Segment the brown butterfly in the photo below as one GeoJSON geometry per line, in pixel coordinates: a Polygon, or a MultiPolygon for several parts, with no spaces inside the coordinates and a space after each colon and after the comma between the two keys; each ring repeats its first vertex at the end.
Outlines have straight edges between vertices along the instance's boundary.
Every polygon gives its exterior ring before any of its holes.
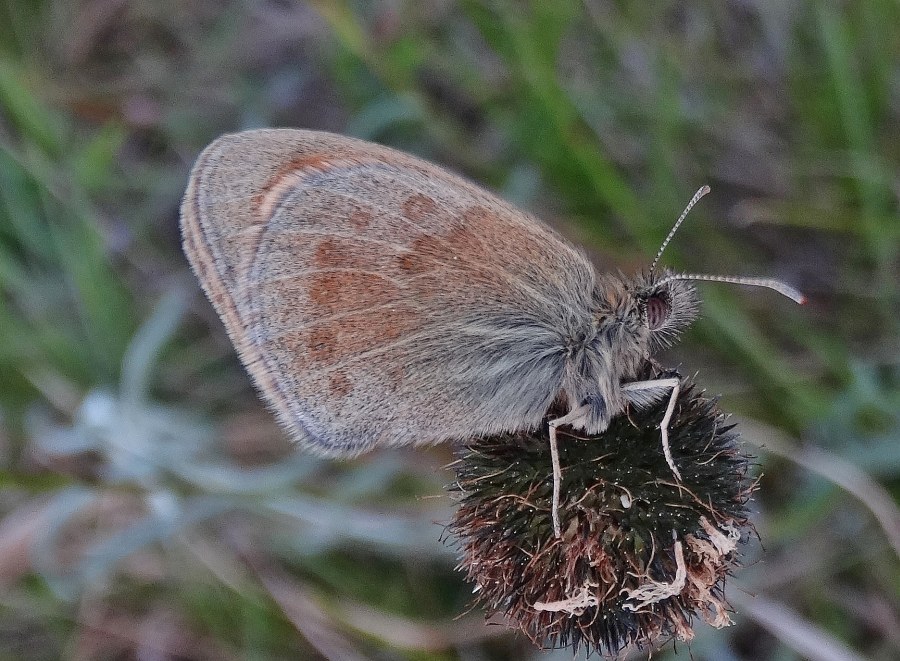
{"type": "Polygon", "coordinates": [[[701,189],[682,214],[647,273],[632,277],[596,272],[586,257],[539,220],[445,169],[392,149],[348,137],[313,131],[281,129],[249,131],[219,138],[200,155],[192,171],[182,206],[182,228],[185,253],[259,390],[298,445],[320,455],[346,458],[377,447],[435,443],[537,427],[554,401],[561,397],[570,412],[550,423],[555,474],[553,515],[558,535],[559,470],[555,429],[562,424],[598,434],[628,405],[642,406],[669,395],[671,404],[661,425],[664,452],[676,477],[679,469],[669,452],[666,430],[678,389],[678,379],[636,381],[639,366],[678,335],[696,317],[697,297],[689,280],[715,280],[770,287],[802,303],[800,292],[773,280],[656,272],[658,257],[693,204],[710,189],[701,189]]]}

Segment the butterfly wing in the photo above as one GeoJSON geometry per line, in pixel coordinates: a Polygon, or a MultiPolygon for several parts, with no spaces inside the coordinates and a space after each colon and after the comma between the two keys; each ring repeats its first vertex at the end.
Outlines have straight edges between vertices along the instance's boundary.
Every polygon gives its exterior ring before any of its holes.
{"type": "Polygon", "coordinates": [[[295,441],[323,455],[352,455],[379,445],[428,443],[537,425],[561,387],[568,347],[589,332],[594,273],[586,258],[538,221],[474,185],[435,166],[395,150],[333,134],[279,128],[223,136],[205,150],[194,167],[182,207],[184,250],[252,377],[295,441]]]}

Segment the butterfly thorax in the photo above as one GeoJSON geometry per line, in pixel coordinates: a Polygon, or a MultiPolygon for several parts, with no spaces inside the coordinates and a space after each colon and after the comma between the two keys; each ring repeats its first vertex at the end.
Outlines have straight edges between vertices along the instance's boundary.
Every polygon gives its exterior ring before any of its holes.
{"type": "Polygon", "coordinates": [[[624,410],[627,402],[622,392],[622,385],[636,380],[641,369],[651,356],[671,342],[696,316],[696,297],[693,288],[679,280],[662,286],[655,284],[668,273],[647,274],[632,278],[620,274],[598,276],[593,295],[593,330],[571,353],[567,366],[565,390],[570,408],[588,405],[590,410],[585,422],[585,430],[589,433],[598,433],[607,427],[611,418],[624,410]]]}

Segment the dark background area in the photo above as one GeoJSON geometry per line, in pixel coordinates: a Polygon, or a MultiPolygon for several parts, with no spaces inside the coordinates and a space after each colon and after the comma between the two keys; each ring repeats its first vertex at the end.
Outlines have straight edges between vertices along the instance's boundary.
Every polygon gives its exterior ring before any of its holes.
{"type": "Polygon", "coordinates": [[[702,284],[703,318],[663,360],[696,378],[738,420],[761,477],[754,518],[760,539],[745,547],[745,567],[729,584],[736,626],[721,631],[698,625],[698,637],[680,659],[896,659],[900,654],[900,515],[900,287],[900,6],[894,0],[677,2],[397,0],[381,2],[6,0],[0,11],[0,659],[569,659],[568,651],[542,653],[467,609],[471,590],[454,571],[454,551],[439,541],[453,504],[447,494],[449,447],[377,452],[346,463],[295,455],[257,397],[181,252],[177,214],[188,170],[201,148],[221,133],[265,125],[328,129],[399,147],[464,174],[546,220],[588,251],[599,270],[645,268],[688,198],[704,182],[713,187],[668,248],[664,263],[690,271],[774,276],[800,287],[811,300],[802,308],[768,291],[702,284]]]}

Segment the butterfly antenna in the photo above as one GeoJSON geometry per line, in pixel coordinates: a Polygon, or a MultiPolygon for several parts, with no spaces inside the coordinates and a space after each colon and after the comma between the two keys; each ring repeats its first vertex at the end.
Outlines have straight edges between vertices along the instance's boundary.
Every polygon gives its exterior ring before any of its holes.
{"type": "Polygon", "coordinates": [[[765,287],[776,291],[802,305],[806,303],[806,297],[794,287],[775,279],[701,274],[673,274],[662,279],[656,284],[661,285],[677,280],[695,280],[730,283],[744,285],[765,287]]]}
{"type": "MultiPolygon", "coordinates": [[[[802,305],[808,300],[799,290],[778,280],[767,278],[713,275],[707,274],[673,274],[662,279],[655,284],[659,286],[675,280],[696,280],[728,283],[769,288],[776,291],[802,305]]],[[[653,273],[665,249],[693,206],[711,190],[708,185],[704,185],[695,193],[661,245],[650,267],[650,272],[653,273]]]]}
{"type": "Polygon", "coordinates": [[[650,272],[653,273],[657,264],[665,249],[684,220],[695,204],[711,190],[708,185],[703,185],[694,195],[664,240],[653,261],[650,268],[650,272]]]}

